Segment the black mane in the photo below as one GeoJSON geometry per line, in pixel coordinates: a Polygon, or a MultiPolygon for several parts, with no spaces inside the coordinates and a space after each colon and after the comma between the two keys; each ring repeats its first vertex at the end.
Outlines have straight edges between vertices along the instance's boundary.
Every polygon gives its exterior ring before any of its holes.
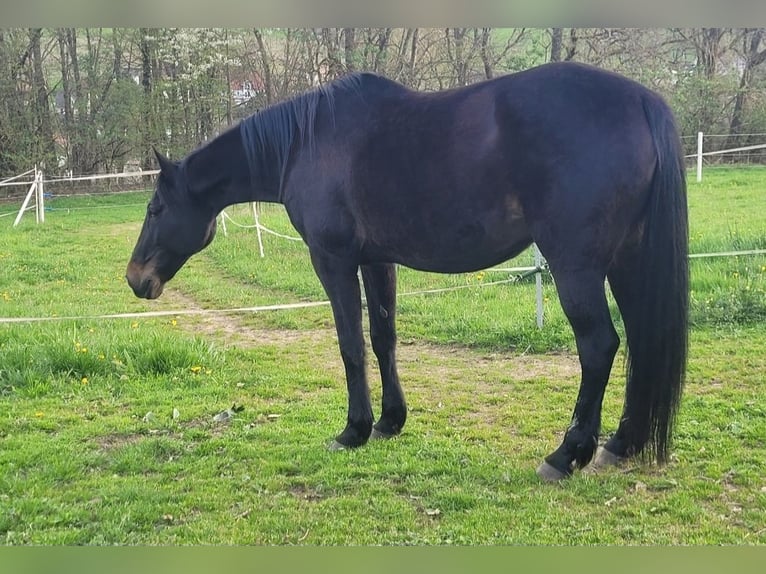
{"type": "Polygon", "coordinates": [[[266,180],[277,182],[281,191],[288,157],[297,134],[303,144],[308,144],[310,151],[314,145],[314,128],[320,104],[324,99],[331,115],[334,116],[335,106],[335,97],[338,93],[349,92],[360,94],[364,77],[374,75],[365,73],[355,73],[273,105],[242,120],[240,124],[240,132],[253,181],[266,180]]]}

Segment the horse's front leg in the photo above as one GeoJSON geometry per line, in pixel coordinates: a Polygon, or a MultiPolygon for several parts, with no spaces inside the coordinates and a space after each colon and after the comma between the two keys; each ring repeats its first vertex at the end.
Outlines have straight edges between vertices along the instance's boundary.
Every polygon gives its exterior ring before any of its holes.
{"type": "Polygon", "coordinates": [[[363,337],[361,307],[361,296],[356,264],[340,258],[323,254],[319,255],[312,253],[312,262],[331,304],[335,322],[340,352],[345,369],[348,393],[348,414],[346,427],[335,439],[329,447],[334,450],[361,446],[367,442],[372,432],[373,418],[366,372],[365,355],[365,342],[363,337]]]}

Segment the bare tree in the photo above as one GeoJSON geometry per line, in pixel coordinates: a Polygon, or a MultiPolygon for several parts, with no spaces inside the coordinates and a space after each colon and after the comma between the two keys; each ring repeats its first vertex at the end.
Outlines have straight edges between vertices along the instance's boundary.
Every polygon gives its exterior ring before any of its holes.
{"type": "Polygon", "coordinates": [[[563,28],[552,28],[550,31],[551,37],[550,60],[552,62],[558,62],[562,60],[562,50],[563,28]]]}
{"type": "Polygon", "coordinates": [[[38,161],[49,161],[48,167],[52,167],[52,164],[56,157],[51,118],[51,109],[47,85],[43,69],[44,65],[41,43],[42,28],[29,29],[29,36],[31,48],[31,57],[33,70],[32,77],[32,84],[35,95],[34,104],[34,110],[36,122],[36,131],[38,138],[38,144],[37,155],[38,161]]]}
{"type": "Polygon", "coordinates": [[[408,85],[412,86],[414,82],[414,72],[416,64],[419,32],[419,28],[407,28],[402,30],[397,34],[390,34],[391,49],[394,51],[394,61],[388,72],[391,77],[408,85]]]}
{"type": "Polygon", "coordinates": [[[553,28],[536,30],[483,28],[365,28],[283,28],[244,30],[202,29],[98,29],[94,28],[0,29],[0,171],[28,164],[30,157],[55,157],[58,143],[64,144],[71,168],[80,174],[108,168],[124,156],[152,167],[151,145],[158,145],[173,155],[187,150],[242,116],[349,72],[367,70],[378,72],[422,91],[457,86],[542,63],[577,59],[624,73],[667,94],[685,131],[729,131],[732,137],[744,131],[766,131],[766,99],[761,95],[766,57],[766,29],[701,28],[697,29],[553,28]],[[220,96],[232,86],[238,74],[257,76],[258,94],[234,107],[232,98],[220,96]],[[54,113],[54,91],[60,114],[54,113]]]}
{"type": "Polygon", "coordinates": [[[344,43],[344,57],[345,67],[347,72],[352,72],[356,70],[356,49],[355,28],[343,28],[342,32],[344,43]]]}
{"type": "Polygon", "coordinates": [[[506,31],[507,36],[501,50],[491,28],[483,28],[479,30],[480,44],[480,55],[484,70],[484,78],[489,79],[495,76],[495,70],[514,48],[520,44],[526,36],[526,29],[523,28],[506,31]]]}
{"type": "Polygon", "coordinates": [[[452,68],[453,75],[450,79],[449,85],[456,86],[463,86],[468,85],[471,68],[471,61],[479,46],[478,35],[475,35],[471,43],[470,28],[447,28],[445,31],[446,49],[452,68]]]}
{"type": "Polygon", "coordinates": [[[364,50],[364,64],[367,69],[378,73],[385,74],[388,72],[389,57],[389,49],[393,32],[393,28],[372,28],[366,30],[366,38],[364,50]]]}
{"type": "Polygon", "coordinates": [[[766,61],[766,46],[762,45],[766,28],[748,28],[741,31],[741,50],[739,54],[742,62],[739,86],[735,97],[729,129],[729,140],[733,140],[741,131],[744,121],[744,114],[755,70],[766,61]]]}
{"type": "Polygon", "coordinates": [[[27,29],[0,30],[0,103],[0,173],[12,173],[23,170],[29,169],[29,159],[36,154],[37,138],[34,132],[35,120],[32,108],[28,103],[28,85],[27,72],[32,53],[32,45],[27,29]]]}
{"type": "Polygon", "coordinates": [[[342,75],[344,71],[344,66],[341,60],[340,53],[340,31],[336,28],[321,28],[321,43],[324,49],[325,55],[324,60],[320,62],[319,76],[321,80],[332,80],[342,75]]]}
{"type": "Polygon", "coordinates": [[[253,33],[257,43],[258,53],[261,63],[261,77],[267,105],[271,105],[274,100],[274,89],[272,71],[273,66],[271,54],[269,52],[264,41],[263,35],[260,29],[253,29],[253,33]]]}
{"type": "Polygon", "coordinates": [[[724,28],[701,28],[698,33],[694,35],[696,40],[695,45],[697,52],[699,67],[703,72],[705,78],[710,79],[715,75],[718,62],[722,54],[721,41],[725,32],[724,28]]]}
{"type": "MultiPolygon", "coordinates": [[[[61,74],[62,91],[64,119],[64,133],[68,135],[72,133],[74,129],[74,117],[72,103],[72,82],[69,59],[69,53],[67,47],[67,29],[61,28],[56,30],[56,34],[59,48],[59,54],[61,74]]],[[[65,151],[67,158],[67,163],[71,165],[71,146],[66,141],[65,151]]]]}
{"type": "Polygon", "coordinates": [[[145,28],[139,28],[139,46],[141,58],[141,83],[143,95],[141,114],[142,121],[141,122],[142,140],[141,165],[143,170],[149,170],[152,168],[153,156],[151,148],[153,141],[153,131],[152,127],[153,119],[153,64],[152,49],[149,30],[145,28]]]}

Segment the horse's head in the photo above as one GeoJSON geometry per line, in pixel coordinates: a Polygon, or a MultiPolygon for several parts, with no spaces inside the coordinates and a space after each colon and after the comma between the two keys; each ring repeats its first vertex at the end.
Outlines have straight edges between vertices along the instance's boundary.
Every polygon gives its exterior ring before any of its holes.
{"type": "Polygon", "coordinates": [[[196,197],[190,192],[184,171],[178,163],[172,162],[155,151],[160,165],[160,171],[153,196],[150,201],[142,228],[127,268],[126,277],[136,296],[151,299],[159,297],[166,282],[170,280],[190,257],[204,248],[212,241],[216,230],[216,213],[202,198],[196,197]]]}

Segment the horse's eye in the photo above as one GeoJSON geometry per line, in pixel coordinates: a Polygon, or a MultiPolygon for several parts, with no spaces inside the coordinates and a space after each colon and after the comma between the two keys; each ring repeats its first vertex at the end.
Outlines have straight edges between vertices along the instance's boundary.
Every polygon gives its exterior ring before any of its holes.
{"type": "Polygon", "coordinates": [[[157,205],[149,204],[147,207],[147,215],[150,217],[155,217],[159,215],[161,213],[162,209],[162,205],[157,205]]]}

